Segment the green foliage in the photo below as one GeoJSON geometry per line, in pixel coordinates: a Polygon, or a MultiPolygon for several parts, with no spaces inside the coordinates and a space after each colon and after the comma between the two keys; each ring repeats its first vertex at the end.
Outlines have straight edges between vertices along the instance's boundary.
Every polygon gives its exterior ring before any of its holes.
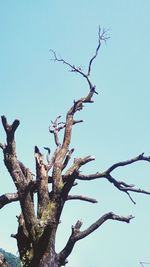
{"type": "Polygon", "coordinates": [[[11,253],[7,252],[1,248],[0,247],[0,251],[4,256],[6,260],[10,265],[12,267],[21,267],[21,263],[19,257],[17,257],[11,253]]]}

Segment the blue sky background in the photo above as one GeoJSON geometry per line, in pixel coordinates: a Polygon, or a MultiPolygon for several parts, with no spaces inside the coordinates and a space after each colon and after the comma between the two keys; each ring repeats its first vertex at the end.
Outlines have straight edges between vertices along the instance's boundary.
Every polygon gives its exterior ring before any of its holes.
{"type": "MultiPolygon", "coordinates": [[[[117,161],[129,159],[143,152],[150,156],[150,132],[149,121],[150,81],[149,77],[150,61],[150,36],[149,32],[150,22],[150,0],[129,0],[123,1],[115,0],[71,1],[67,0],[57,1],[16,1],[1,0],[0,5],[0,89],[1,94],[0,115],[6,115],[10,122],[17,118],[22,122],[16,134],[18,158],[35,172],[33,147],[37,144],[44,154],[43,146],[50,146],[53,151],[54,147],[53,137],[49,134],[48,129],[51,119],[55,119],[57,115],[62,115],[63,120],[73,100],[88,93],[85,81],[76,74],[68,72],[67,68],[63,65],[56,64],[50,61],[51,56],[49,49],[54,49],[60,55],[70,62],[78,66],[82,65],[85,69],[97,45],[97,39],[98,25],[107,28],[111,37],[101,48],[100,53],[93,66],[92,79],[96,85],[99,93],[93,105],[87,105],[83,111],[77,114],[76,118],[85,120],[83,124],[75,126],[72,138],[72,145],[75,149],[74,157],[83,157],[90,154],[96,157],[95,162],[90,163],[82,170],[89,173],[104,170],[117,161]]],[[[89,182],[79,182],[78,187],[74,188],[74,192],[97,198],[98,204],[92,204],[74,201],[67,203],[63,214],[57,240],[57,247],[58,251],[63,247],[71,231],[71,225],[75,223],[77,219],[83,219],[83,229],[87,227],[100,216],[109,211],[122,215],[133,214],[136,218],[129,224],[114,222],[108,222],[87,238],[77,243],[75,248],[69,259],[68,267],[121,267],[139,267],[139,261],[149,261],[150,234],[149,230],[150,220],[150,197],[145,195],[132,194],[137,204],[133,204],[126,195],[118,191],[105,180],[89,182]]],[[[17,224],[15,216],[20,212],[19,205],[15,203],[8,206],[0,211],[0,246],[9,251],[16,253],[17,249],[15,241],[9,236],[16,232],[17,224]]],[[[140,162],[126,168],[121,168],[114,172],[114,176],[120,180],[124,180],[150,191],[150,164],[140,162]]],[[[0,194],[7,192],[14,192],[15,188],[3,164],[2,152],[0,158],[0,194]]],[[[0,141],[5,142],[5,136],[2,126],[0,126],[0,141]]]]}

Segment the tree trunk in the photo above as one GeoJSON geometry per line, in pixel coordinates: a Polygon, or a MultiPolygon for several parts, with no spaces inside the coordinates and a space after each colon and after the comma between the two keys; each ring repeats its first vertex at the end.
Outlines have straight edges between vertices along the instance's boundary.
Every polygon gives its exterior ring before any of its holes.
{"type": "Polygon", "coordinates": [[[37,254],[31,263],[29,267],[60,267],[58,259],[58,257],[55,251],[51,250],[50,252],[43,252],[45,253],[41,256],[43,257],[39,259],[38,255],[37,254]]]}
{"type": "Polygon", "coordinates": [[[40,262],[38,267],[58,267],[60,266],[58,260],[57,254],[53,251],[49,252],[51,253],[44,253],[44,254],[40,262]]]}
{"type": "MultiPolygon", "coordinates": [[[[57,253],[55,251],[55,239],[56,231],[57,227],[54,226],[52,229],[50,226],[47,226],[44,231],[44,232],[39,240],[36,244],[33,244],[32,250],[33,256],[31,260],[25,262],[24,266],[31,267],[60,267],[59,260],[57,253]],[[28,262],[30,263],[27,263],[28,262]]],[[[25,255],[27,255],[28,250],[27,249],[25,255]]],[[[29,257],[30,259],[30,254],[29,257]]]]}

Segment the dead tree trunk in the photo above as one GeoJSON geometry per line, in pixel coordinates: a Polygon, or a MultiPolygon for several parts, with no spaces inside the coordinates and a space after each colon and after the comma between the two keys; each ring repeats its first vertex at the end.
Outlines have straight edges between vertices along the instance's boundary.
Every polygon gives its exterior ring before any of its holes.
{"type": "Polygon", "coordinates": [[[97,202],[95,199],[80,195],[69,195],[73,186],[77,185],[76,180],[83,180],[88,181],[103,178],[107,180],[118,189],[124,192],[129,196],[133,203],[135,203],[129,192],[135,192],[139,193],[150,194],[150,192],[136,188],[134,185],[128,184],[122,181],[118,181],[112,176],[112,172],[119,167],[128,165],[138,161],[145,161],[150,162],[150,157],[146,157],[143,153],[132,159],[114,164],[105,171],[87,175],[81,174],[80,170],[82,166],[95,159],[89,155],[83,158],[76,158],[72,163],[68,169],[66,169],[73,153],[75,150],[70,148],[73,125],[83,122],[80,120],[74,120],[75,114],[83,108],[85,103],[94,103],[93,98],[96,93],[96,88],[90,80],[90,76],[93,62],[98,54],[102,41],[106,41],[107,37],[105,31],[99,28],[98,39],[98,45],[94,55],[89,62],[88,69],[86,73],[80,68],[74,66],[64,60],[57,57],[56,53],[53,51],[54,60],[63,63],[69,67],[72,72],[76,72],[84,78],[88,85],[88,91],[87,95],[75,101],[71,107],[67,112],[65,122],[60,122],[60,115],[56,120],[51,122],[49,130],[54,136],[56,147],[54,153],[50,156],[50,149],[46,147],[47,152],[46,162],[39,148],[35,145],[35,158],[36,172],[35,176],[23,163],[18,160],[16,152],[15,133],[19,125],[19,120],[14,120],[13,124],[9,124],[5,116],[1,117],[3,126],[6,133],[6,144],[0,144],[0,146],[3,151],[5,165],[16,187],[16,192],[0,196],[0,208],[4,207],[5,205],[14,201],[19,201],[21,209],[21,213],[18,217],[18,229],[17,234],[11,236],[17,239],[18,248],[23,267],[57,267],[64,266],[77,241],[86,237],[108,220],[118,220],[124,222],[129,223],[133,216],[121,216],[117,215],[112,212],[107,213],[102,216],[86,229],[81,231],[82,224],[80,220],[73,226],[71,235],[65,247],[58,254],[55,249],[55,242],[57,230],[60,220],[62,210],[66,201],[76,199],[93,203],[97,202]],[[64,129],[64,133],[62,143],[59,139],[59,132],[64,129]],[[34,193],[37,195],[37,203],[35,203],[34,193]]]}

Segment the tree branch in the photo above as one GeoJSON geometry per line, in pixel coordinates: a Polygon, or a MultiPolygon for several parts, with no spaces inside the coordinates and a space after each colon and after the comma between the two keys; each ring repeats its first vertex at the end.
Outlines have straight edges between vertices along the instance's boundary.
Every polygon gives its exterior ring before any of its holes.
{"type": "Polygon", "coordinates": [[[118,189],[126,193],[134,204],[136,204],[135,202],[129,193],[130,192],[134,192],[139,193],[146,194],[150,195],[150,192],[139,188],[136,188],[135,185],[131,184],[128,184],[122,181],[118,181],[114,178],[112,177],[111,172],[112,172],[119,167],[130,165],[138,161],[145,161],[150,162],[150,157],[148,157],[144,156],[144,153],[143,153],[139,155],[138,156],[126,161],[122,161],[114,164],[105,171],[103,172],[96,172],[98,173],[88,175],[78,174],[76,179],[83,180],[88,180],[88,181],[101,178],[105,178],[111,183],[118,189]]]}
{"type": "Polygon", "coordinates": [[[59,116],[54,120],[56,121],[51,121],[51,125],[49,127],[49,132],[54,134],[54,138],[56,146],[61,147],[61,142],[60,144],[58,134],[61,129],[65,128],[65,123],[61,122],[58,122],[58,120],[59,120],[61,116],[59,116]]]}
{"type": "Polygon", "coordinates": [[[88,196],[76,195],[68,195],[67,200],[79,200],[86,201],[92,203],[97,203],[98,201],[96,199],[87,197],[88,196]]]}
{"type": "Polygon", "coordinates": [[[83,239],[84,238],[93,232],[98,228],[106,221],[109,219],[114,220],[120,221],[128,223],[130,222],[130,220],[134,218],[132,215],[126,217],[117,215],[111,212],[108,213],[104,215],[94,223],[91,226],[85,230],[81,232],[80,231],[75,232],[75,237],[76,241],[80,239],[83,239]]]}
{"type": "Polygon", "coordinates": [[[57,154],[60,149],[60,147],[57,147],[51,158],[48,162],[47,167],[47,172],[49,172],[54,165],[55,159],[57,154]]]}
{"type": "Polygon", "coordinates": [[[98,38],[98,45],[97,47],[94,55],[91,59],[89,63],[87,76],[89,76],[91,71],[92,64],[94,60],[97,56],[101,45],[102,40],[103,41],[107,42],[105,41],[110,38],[110,37],[106,35],[107,31],[108,30],[103,29],[102,32],[100,27],[99,25],[98,38]]]}
{"type": "Polygon", "coordinates": [[[5,116],[1,116],[3,126],[6,133],[7,144],[6,144],[4,150],[3,148],[4,160],[7,169],[11,176],[17,189],[18,194],[22,211],[24,218],[27,230],[29,231],[29,235],[35,240],[36,236],[35,235],[35,231],[36,219],[35,215],[33,199],[32,184],[32,175],[30,171],[19,161],[18,160],[16,154],[15,133],[16,130],[19,125],[19,120],[14,120],[13,124],[9,125],[5,116]]]}
{"type": "Polygon", "coordinates": [[[19,120],[13,120],[15,121],[11,124],[13,125],[9,125],[7,121],[7,118],[5,116],[1,116],[2,123],[7,136],[7,141],[8,143],[13,141],[14,139],[14,135],[16,130],[20,123],[19,120]]]}
{"type": "Polygon", "coordinates": [[[0,147],[3,151],[5,148],[5,144],[0,143],[0,147]]]}
{"type": "Polygon", "coordinates": [[[64,170],[68,164],[70,159],[71,159],[71,155],[73,154],[74,150],[75,149],[71,149],[66,156],[66,158],[63,164],[62,170],[64,170]]]}
{"type": "MultiPolygon", "coordinates": [[[[61,173],[64,167],[64,162],[67,154],[69,150],[69,146],[71,141],[72,130],[73,124],[77,123],[82,121],[75,121],[74,118],[75,113],[83,109],[83,104],[86,103],[93,103],[93,99],[92,98],[95,93],[97,94],[95,87],[92,83],[89,78],[89,73],[84,73],[81,69],[81,68],[76,67],[65,60],[61,58],[58,58],[56,54],[52,49],[51,51],[52,53],[54,58],[53,59],[54,61],[63,63],[71,68],[71,71],[79,73],[87,82],[89,87],[89,93],[84,97],[82,97],[73,103],[72,107],[68,110],[66,117],[66,121],[65,124],[61,125],[60,128],[65,128],[65,130],[62,145],[60,143],[58,139],[58,125],[57,120],[59,116],[53,124],[53,129],[50,129],[50,131],[54,132],[56,145],[61,147],[57,153],[56,153],[53,167],[53,171],[52,174],[54,183],[53,186],[53,191],[56,192],[56,191],[60,191],[60,185],[62,185],[62,177],[61,173]],[[56,123],[56,128],[55,126],[56,123]]],[[[100,46],[99,47],[99,43],[98,46],[96,50],[96,54],[92,57],[89,63],[88,72],[90,72],[91,67],[93,60],[97,57],[100,46]]],[[[104,32],[101,36],[100,33],[100,28],[99,31],[99,40],[103,40],[106,41],[104,37],[104,32]]]]}
{"type": "MultiPolygon", "coordinates": [[[[74,159],[74,163],[73,164],[66,172],[63,178],[65,180],[75,172],[77,173],[80,167],[91,161],[95,160],[95,158],[89,155],[90,156],[88,156],[84,158],[80,158],[74,159]]],[[[77,177],[78,179],[78,174],[77,177]]]]}
{"type": "Polygon", "coordinates": [[[126,161],[122,161],[112,165],[111,167],[107,169],[106,173],[110,173],[117,168],[120,167],[126,166],[138,161],[146,161],[150,162],[150,157],[146,157],[145,158],[144,153],[141,154],[136,157],[126,161]]]}
{"type": "Polygon", "coordinates": [[[82,227],[82,223],[81,221],[77,221],[77,223],[72,228],[72,233],[65,247],[59,254],[59,260],[62,265],[70,254],[71,253],[74,246],[77,241],[86,237],[96,230],[98,228],[105,222],[108,220],[115,220],[128,223],[130,222],[130,220],[134,218],[132,215],[126,217],[117,215],[112,212],[108,212],[110,213],[107,213],[101,217],[89,227],[85,230],[84,231],[80,231],[81,225],[82,227]]]}
{"type": "Polygon", "coordinates": [[[106,178],[111,184],[112,182],[114,186],[121,191],[126,192],[124,193],[128,193],[127,194],[133,203],[136,204],[134,200],[132,198],[129,193],[129,191],[132,192],[141,193],[150,195],[150,192],[143,190],[139,188],[136,188],[135,185],[131,184],[127,184],[121,181],[118,181],[115,179],[109,174],[106,177],[106,178]]]}
{"type": "Polygon", "coordinates": [[[19,199],[18,194],[16,193],[7,193],[0,196],[0,209],[4,207],[5,205],[10,203],[13,202],[20,200],[19,199]]]}

